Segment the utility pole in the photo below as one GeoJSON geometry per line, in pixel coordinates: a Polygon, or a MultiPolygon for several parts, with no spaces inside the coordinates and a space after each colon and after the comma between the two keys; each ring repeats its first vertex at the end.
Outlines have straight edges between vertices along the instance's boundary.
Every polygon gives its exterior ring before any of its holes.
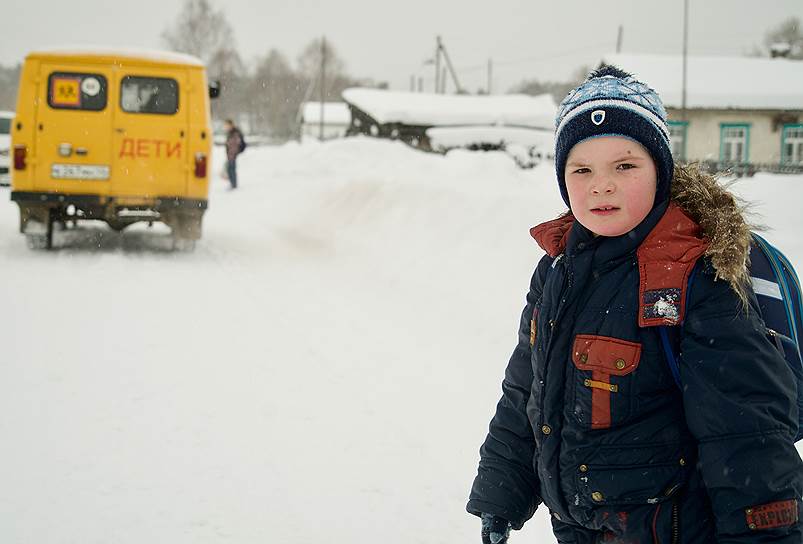
{"type": "Polygon", "coordinates": [[[682,68],[682,101],[681,103],[682,117],[683,122],[687,120],[687,114],[686,110],[687,104],[687,61],[688,39],[688,0],[684,0],[684,12],[683,35],[683,45],[682,68]]]}
{"type": "Polygon", "coordinates": [[[621,50],[623,38],[623,26],[620,24],[618,28],[616,51],[617,54],[621,53],[621,50]]]}
{"type": "Polygon", "coordinates": [[[441,73],[440,64],[440,56],[441,52],[440,43],[440,36],[437,36],[436,42],[435,61],[435,94],[440,94],[440,71],[441,73]]]}
{"type": "MultiPolygon", "coordinates": [[[[446,50],[442,43],[440,36],[437,37],[438,52],[442,54],[449,71],[452,76],[453,81],[455,88],[456,93],[460,93],[462,89],[457,78],[457,75],[454,69],[447,51],[446,50]]],[[[443,80],[442,89],[445,90],[445,74],[443,80]]]]}
{"type": "Polygon", "coordinates": [[[493,67],[492,63],[492,59],[488,58],[487,71],[487,94],[490,95],[492,94],[492,71],[493,67]]]}
{"type": "Polygon", "coordinates": [[[322,36],[321,47],[320,95],[320,108],[319,131],[319,140],[323,142],[324,136],[324,113],[325,91],[325,75],[326,53],[326,45],[325,36],[322,36]]]}

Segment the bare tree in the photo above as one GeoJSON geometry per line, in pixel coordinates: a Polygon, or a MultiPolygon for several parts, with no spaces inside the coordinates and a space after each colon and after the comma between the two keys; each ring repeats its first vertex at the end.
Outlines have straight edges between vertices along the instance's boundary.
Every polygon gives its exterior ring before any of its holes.
{"type": "Polygon", "coordinates": [[[245,67],[236,49],[234,33],[223,11],[215,10],[209,0],[186,0],[172,27],[162,32],[162,38],[170,49],[196,56],[206,64],[209,77],[220,82],[221,92],[220,98],[212,103],[213,112],[216,118],[235,117],[243,110],[248,101],[245,67]]]}
{"type": "Polygon", "coordinates": [[[182,9],[172,27],[162,32],[162,38],[169,47],[173,50],[197,56],[205,62],[209,64],[221,49],[233,49],[233,31],[223,12],[214,10],[212,6],[208,0],[186,0],[182,9]]]}
{"type": "Polygon", "coordinates": [[[296,116],[301,104],[304,92],[304,81],[291,67],[285,56],[276,49],[272,49],[258,63],[250,82],[249,92],[251,99],[249,103],[249,111],[255,126],[263,133],[277,139],[290,139],[297,135],[296,116]]]}
{"type": "Polygon", "coordinates": [[[17,91],[21,69],[21,63],[14,66],[8,67],[0,66],[0,109],[10,110],[14,110],[16,106],[17,91]]]}
{"type": "Polygon", "coordinates": [[[346,74],[345,64],[338,54],[334,46],[327,40],[322,48],[322,38],[317,38],[309,42],[302,51],[297,60],[299,76],[303,79],[307,87],[306,91],[307,100],[320,100],[320,81],[321,60],[325,59],[325,101],[340,101],[342,90],[359,83],[346,74]]]}
{"type": "Polygon", "coordinates": [[[512,88],[509,92],[533,95],[539,95],[548,93],[552,95],[556,103],[560,103],[569,91],[581,83],[586,77],[590,71],[590,68],[586,66],[581,66],[573,72],[568,81],[561,82],[547,81],[541,81],[537,79],[526,80],[521,82],[512,88]]]}
{"type": "Polygon", "coordinates": [[[794,59],[803,59],[803,32],[801,32],[801,21],[796,17],[789,17],[778,25],[770,29],[765,35],[764,44],[768,52],[772,54],[773,50],[780,51],[788,51],[786,57],[794,59]]]}

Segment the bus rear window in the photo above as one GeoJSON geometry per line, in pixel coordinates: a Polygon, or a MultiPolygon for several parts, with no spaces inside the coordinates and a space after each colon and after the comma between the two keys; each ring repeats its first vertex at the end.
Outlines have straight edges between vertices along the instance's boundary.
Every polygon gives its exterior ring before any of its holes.
{"type": "Polygon", "coordinates": [[[99,74],[67,72],[54,72],[49,75],[48,82],[48,103],[52,108],[98,111],[105,109],[107,99],[107,81],[105,77],[99,74]]]}
{"type": "Polygon", "coordinates": [[[178,84],[174,79],[132,76],[127,76],[122,79],[121,86],[121,109],[129,113],[164,114],[175,114],[178,110],[178,84]]]}

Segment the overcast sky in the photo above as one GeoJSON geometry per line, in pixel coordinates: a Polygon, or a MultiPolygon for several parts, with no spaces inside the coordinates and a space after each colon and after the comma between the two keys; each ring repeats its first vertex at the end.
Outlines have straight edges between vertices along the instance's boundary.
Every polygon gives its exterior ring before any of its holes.
{"type": "MultiPolygon", "coordinates": [[[[335,46],[352,76],[388,81],[393,89],[408,90],[411,75],[423,75],[425,86],[432,87],[434,69],[422,63],[433,56],[436,35],[441,35],[463,86],[472,91],[486,87],[488,59],[493,59],[494,91],[505,91],[524,78],[565,79],[583,65],[594,65],[603,53],[615,51],[618,25],[623,25],[622,52],[680,53],[682,46],[683,1],[579,0],[489,0],[470,2],[463,0],[212,0],[213,4],[224,11],[235,32],[236,48],[249,66],[272,47],[281,50],[293,63],[303,47],[313,38],[323,35],[335,46]]],[[[138,0],[134,3],[103,0],[0,0],[4,23],[0,41],[0,65],[20,63],[27,51],[52,45],[83,44],[162,48],[161,33],[176,20],[184,0],[138,0]]],[[[740,55],[761,44],[766,30],[793,15],[803,20],[803,0],[689,0],[689,50],[691,54],[740,55]]]]}

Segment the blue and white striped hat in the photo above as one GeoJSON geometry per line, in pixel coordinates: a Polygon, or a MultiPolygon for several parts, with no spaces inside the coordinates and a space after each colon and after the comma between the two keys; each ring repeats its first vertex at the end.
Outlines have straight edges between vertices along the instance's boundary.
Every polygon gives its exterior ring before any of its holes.
{"type": "Polygon", "coordinates": [[[658,177],[655,204],[668,199],[674,166],[671,150],[667,115],[661,100],[655,91],[629,74],[613,66],[603,65],[590,74],[580,86],[570,91],[560,104],[556,120],[555,149],[556,170],[561,194],[566,204],[570,205],[565,183],[564,171],[568,155],[573,146],[582,141],[599,136],[620,136],[632,139],[645,147],[655,161],[658,177]]]}

